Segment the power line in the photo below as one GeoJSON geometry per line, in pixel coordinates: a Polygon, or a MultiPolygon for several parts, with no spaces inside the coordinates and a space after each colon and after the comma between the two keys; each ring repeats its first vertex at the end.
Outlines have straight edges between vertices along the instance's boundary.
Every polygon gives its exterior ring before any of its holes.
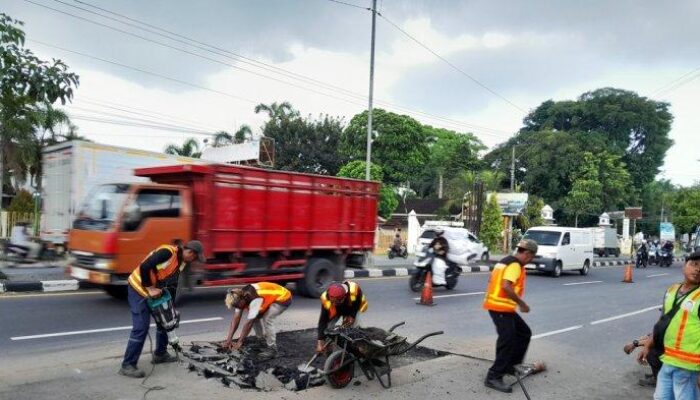
{"type": "Polygon", "coordinates": [[[700,76],[700,68],[698,68],[684,74],[654,91],[649,97],[656,97],[660,94],[665,93],[672,91],[685,84],[695,79],[700,76]]]}
{"type": "MultiPolygon", "coordinates": [[[[352,104],[362,106],[363,104],[305,87],[262,74],[234,65],[161,42],[89,19],[60,10],[29,0],[24,1],[77,19],[134,37],[184,53],[249,73],[295,87],[352,104]]],[[[344,91],[345,95],[364,100],[364,96],[345,89],[272,66],[202,42],[177,34],[111,11],[80,1],[79,2],[127,19],[149,26],[175,36],[181,37],[198,44],[210,47],[220,51],[232,54],[236,57],[264,65],[265,67],[254,65],[249,62],[245,62],[255,67],[262,68],[275,73],[285,74],[289,77],[311,81],[317,84],[331,87],[335,91],[344,91]],[[283,72],[271,71],[272,68],[283,72]]],[[[461,126],[478,131],[486,135],[501,137],[510,136],[511,133],[464,122],[420,111],[415,110],[385,102],[377,101],[384,106],[389,106],[410,114],[418,115],[455,126],[461,126]],[[496,134],[497,132],[503,135],[496,134]]],[[[181,41],[154,31],[107,16],[57,0],[53,1],[130,26],[167,38],[171,40],[225,57],[231,58],[206,48],[181,41]]]]}
{"type": "Polygon", "coordinates": [[[204,129],[189,126],[177,125],[165,123],[158,121],[154,121],[151,119],[147,119],[135,117],[127,116],[121,114],[101,111],[83,107],[72,105],[71,104],[70,109],[76,109],[76,110],[95,114],[99,116],[106,117],[110,117],[127,119],[130,121],[145,123],[150,124],[158,124],[159,126],[175,128],[179,130],[189,130],[203,133],[204,134],[214,134],[212,131],[204,129]]]}
{"type": "Polygon", "coordinates": [[[400,26],[389,19],[381,13],[376,13],[392,26],[418,45],[422,47],[449,66],[475,83],[490,93],[504,101],[521,112],[527,113],[527,111],[483,83],[457,66],[425,44],[420,41],[400,27],[400,26]]]}
{"type": "Polygon", "coordinates": [[[328,1],[348,6],[365,10],[370,11],[371,11],[371,8],[367,7],[360,6],[358,5],[345,2],[337,0],[326,0],[328,1]]]}

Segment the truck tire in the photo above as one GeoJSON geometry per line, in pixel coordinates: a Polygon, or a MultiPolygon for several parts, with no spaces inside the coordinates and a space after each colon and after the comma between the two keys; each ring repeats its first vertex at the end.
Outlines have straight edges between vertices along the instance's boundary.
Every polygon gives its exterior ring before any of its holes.
{"type": "Polygon", "coordinates": [[[583,277],[584,276],[588,275],[590,267],[590,261],[588,260],[586,260],[583,266],[581,270],[580,268],[580,273],[583,277]]]}
{"type": "Polygon", "coordinates": [[[317,258],[308,260],[304,278],[301,279],[303,288],[301,291],[304,296],[318,299],[331,283],[335,281],[342,281],[344,271],[342,267],[325,258],[317,258]]]}
{"type": "Polygon", "coordinates": [[[127,299],[127,285],[104,285],[102,288],[107,294],[116,299],[123,300],[127,299]]]}

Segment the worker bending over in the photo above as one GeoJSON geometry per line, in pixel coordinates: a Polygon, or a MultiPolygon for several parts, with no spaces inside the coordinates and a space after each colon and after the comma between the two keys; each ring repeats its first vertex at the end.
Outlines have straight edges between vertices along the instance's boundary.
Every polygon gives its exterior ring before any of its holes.
{"type": "Polygon", "coordinates": [[[318,325],[318,331],[316,352],[320,353],[325,350],[326,329],[333,326],[343,317],[342,325],[345,327],[359,327],[358,312],[365,312],[368,306],[367,301],[360,287],[357,283],[350,281],[346,281],[342,283],[332,283],[328,288],[321,296],[321,312],[318,325]]]}
{"type": "Polygon", "coordinates": [[[254,327],[256,336],[263,337],[268,347],[259,354],[260,358],[269,359],[277,357],[275,319],[285,312],[292,302],[292,295],[289,290],[277,284],[268,282],[259,283],[251,284],[239,289],[231,289],[227,295],[225,303],[229,309],[235,308],[235,312],[231,322],[228,334],[223,346],[232,350],[237,350],[242,346],[245,339],[254,327]],[[237,341],[232,343],[233,336],[237,330],[244,310],[248,311],[246,322],[237,341]]]}

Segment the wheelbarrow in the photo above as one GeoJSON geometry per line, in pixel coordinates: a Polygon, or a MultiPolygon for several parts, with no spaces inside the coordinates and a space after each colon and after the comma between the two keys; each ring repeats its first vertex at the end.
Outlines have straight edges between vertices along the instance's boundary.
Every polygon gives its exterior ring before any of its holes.
{"type": "Polygon", "coordinates": [[[413,343],[408,343],[406,338],[393,334],[394,329],[405,324],[404,321],[393,326],[387,331],[388,335],[381,341],[363,334],[363,329],[338,327],[326,332],[328,339],[339,349],[332,353],[327,359],[324,366],[324,374],[329,385],[334,388],[345,388],[354,378],[355,364],[358,365],[368,380],[376,379],[384,389],[392,387],[390,357],[401,355],[412,349],[428,337],[439,335],[445,333],[441,331],[433,332],[423,336],[413,343]]]}

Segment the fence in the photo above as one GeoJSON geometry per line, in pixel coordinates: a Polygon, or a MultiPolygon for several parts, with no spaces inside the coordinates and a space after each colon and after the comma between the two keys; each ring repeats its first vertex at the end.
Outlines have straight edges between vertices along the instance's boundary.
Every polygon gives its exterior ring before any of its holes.
{"type": "Polygon", "coordinates": [[[19,222],[28,222],[30,231],[33,229],[35,222],[35,214],[33,213],[10,212],[6,211],[0,211],[0,238],[9,238],[11,234],[12,228],[19,222]]]}

